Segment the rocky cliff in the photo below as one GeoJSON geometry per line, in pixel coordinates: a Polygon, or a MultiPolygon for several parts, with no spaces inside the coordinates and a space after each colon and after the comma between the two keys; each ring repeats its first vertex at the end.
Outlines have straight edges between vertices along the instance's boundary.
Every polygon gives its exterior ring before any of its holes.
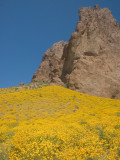
{"type": "Polygon", "coordinates": [[[53,82],[57,84],[66,84],[68,88],[92,95],[97,96],[120,99],[120,26],[113,17],[109,9],[105,8],[101,9],[97,4],[94,8],[88,7],[79,9],[79,20],[77,24],[75,32],[72,34],[68,43],[63,42],[59,42],[53,45],[51,49],[47,51],[43,57],[42,63],[37,71],[33,76],[32,81],[39,80],[53,82]]]}
{"type": "Polygon", "coordinates": [[[41,63],[39,68],[35,73],[33,76],[32,81],[32,82],[36,81],[40,81],[52,83],[63,84],[63,83],[60,77],[61,77],[62,73],[63,66],[64,60],[61,60],[63,53],[64,48],[67,43],[68,42],[61,41],[55,44],[49,49],[47,51],[44,55],[41,63]]]}

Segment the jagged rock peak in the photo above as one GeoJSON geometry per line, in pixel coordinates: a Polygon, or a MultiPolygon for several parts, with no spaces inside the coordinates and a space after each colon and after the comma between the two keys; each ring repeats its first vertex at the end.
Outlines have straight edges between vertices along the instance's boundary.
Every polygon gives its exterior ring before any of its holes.
{"type": "Polygon", "coordinates": [[[95,10],[99,10],[100,9],[99,5],[96,4],[94,7],[95,10]]]}
{"type": "Polygon", "coordinates": [[[79,9],[79,20],[75,31],[74,34],[72,34],[71,38],[76,38],[77,34],[78,35],[77,31],[80,34],[82,34],[86,31],[88,35],[88,39],[90,35],[96,32],[100,32],[98,33],[99,35],[101,34],[101,39],[104,39],[105,36],[110,39],[108,40],[120,44],[120,35],[116,32],[120,31],[120,29],[119,25],[112,15],[111,11],[107,8],[101,8],[97,5],[96,4],[94,8],[90,7],[86,7],[82,8],[79,9]],[[104,33],[104,37],[102,34],[102,33],[104,33]]]}
{"type": "Polygon", "coordinates": [[[62,74],[62,80],[66,83],[69,88],[82,92],[93,95],[98,96],[109,97],[109,98],[113,97],[120,98],[120,71],[118,66],[120,65],[120,29],[119,25],[113,17],[109,9],[105,8],[101,9],[97,5],[93,10],[91,7],[79,8],[79,16],[80,20],[77,24],[76,31],[72,34],[68,44],[63,53],[64,62],[62,74]]]}
{"type": "Polygon", "coordinates": [[[99,5],[95,5],[94,8],[90,7],[84,7],[79,9],[79,19],[80,21],[94,19],[92,18],[104,19],[102,20],[107,19],[111,19],[112,18],[114,22],[115,20],[112,15],[110,10],[107,8],[100,8],[99,5]]]}
{"type": "Polygon", "coordinates": [[[47,51],[43,57],[42,63],[37,71],[34,75],[32,81],[38,80],[47,81],[51,83],[61,84],[65,84],[68,88],[82,92],[88,94],[96,96],[112,98],[120,99],[120,26],[114,18],[110,10],[106,8],[101,8],[97,5],[93,8],[89,7],[81,8],[79,10],[79,20],[76,27],[75,32],[71,36],[68,43],[64,42],[59,42],[53,45],[53,47],[47,51]]]}

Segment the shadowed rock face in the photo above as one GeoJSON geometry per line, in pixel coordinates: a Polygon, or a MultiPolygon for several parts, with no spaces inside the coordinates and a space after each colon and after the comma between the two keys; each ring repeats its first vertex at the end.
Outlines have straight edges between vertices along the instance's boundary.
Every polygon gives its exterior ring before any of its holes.
{"type": "MultiPolygon", "coordinates": [[[[62,82],[68,86],[68,88],[92,95],[97,96],[120,99],[120,26],[113,17],[109,9],[106,8],[100,9],[98,5],[96,5],[93,10],[91,7],[81,8],[79,10],[79,20],[77,24],[75,32],[72,34],[70,39],[68,43],[60,42],[56,44],[63,43],[62,47],[60,50],[60,55],[58,59],[52,60],[48,53],[49,60],[57,71],[50,77],[50,76],[45,80],[51,82],[53,81],[58,84],[62,83],[62,82]]],[[[48,64],[43,66],[46,77],[48,76],[47,71],[49,71],[49,75],[52,73],[50,68],[48,65],[49,63],[43,58],[42,64],[43,62],[48,64]]],[[[33,77],[33,81],[35,79],[40,80],[42,76],[41,76],[41,66],[40,67],[33,77]]],[[[58,52],[59,48],[60,47],[56,48],[56,55],[58,52]]]]}
{"type": "Polygon", "coordinates": [[[55,44],[49,49],[47,51],[44,55],[42,60],[42,64],[41,62],[39,69],[37,70],[33,76],[32,81],[32,82],[36,81],[40,81],[52,83],[57,83],[61,85],[62,83],[63,85],[63,83],[60,78],[62,73],[63,64],[63,60],[61,60],[62,54],[63,56],[63,52],[64,46],[68,43],[61,41],[55,44]]]}

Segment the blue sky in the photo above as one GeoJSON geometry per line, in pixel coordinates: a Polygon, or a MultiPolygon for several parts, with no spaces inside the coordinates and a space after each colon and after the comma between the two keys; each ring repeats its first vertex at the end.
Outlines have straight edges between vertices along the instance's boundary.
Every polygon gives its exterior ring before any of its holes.
{"type": "Polygon", "coordinates": [[[106,7],[110,9],[113,15],[120,25],[120,0],[58,0],[60,1],[54,0],[0,0],[0,88],[5,88],[13,86],[19,85],[20,82],[24,82],[26,84],[30,82],[32,78],[33,74],[38,68],[42,59],[42,57],[46,50],[50,48],[53,44],[61,40],[68,41],[72,33],[75,30],[78,19],[78,8],[83,7],[94,6],[95,4],[99,4],[101,8],[106,7]]]}

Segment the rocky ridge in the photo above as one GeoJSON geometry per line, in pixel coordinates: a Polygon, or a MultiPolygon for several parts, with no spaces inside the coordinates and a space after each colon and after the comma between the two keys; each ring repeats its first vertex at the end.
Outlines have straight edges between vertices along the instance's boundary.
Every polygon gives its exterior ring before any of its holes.
{"type": "Polygon", "coordinates": [[[32,82],[41,80],[42,81],[47,81],[51,83],[60,84],[65,84],[68,88],[82,92],[88,94],[96,96],[112,98],[120,99],[120,26],[113,17],[109,9],[105,8],[101,9],[97,4],[94,8],[89,7],[81,8],[79,10],[79,20],[77,24],[75,32],[71,36],[68,43],[62,41],[57,43],[52,46],[52,48],[47,51],[43,57],[42,63],[36,73],[33,75],[32,82]]]}

